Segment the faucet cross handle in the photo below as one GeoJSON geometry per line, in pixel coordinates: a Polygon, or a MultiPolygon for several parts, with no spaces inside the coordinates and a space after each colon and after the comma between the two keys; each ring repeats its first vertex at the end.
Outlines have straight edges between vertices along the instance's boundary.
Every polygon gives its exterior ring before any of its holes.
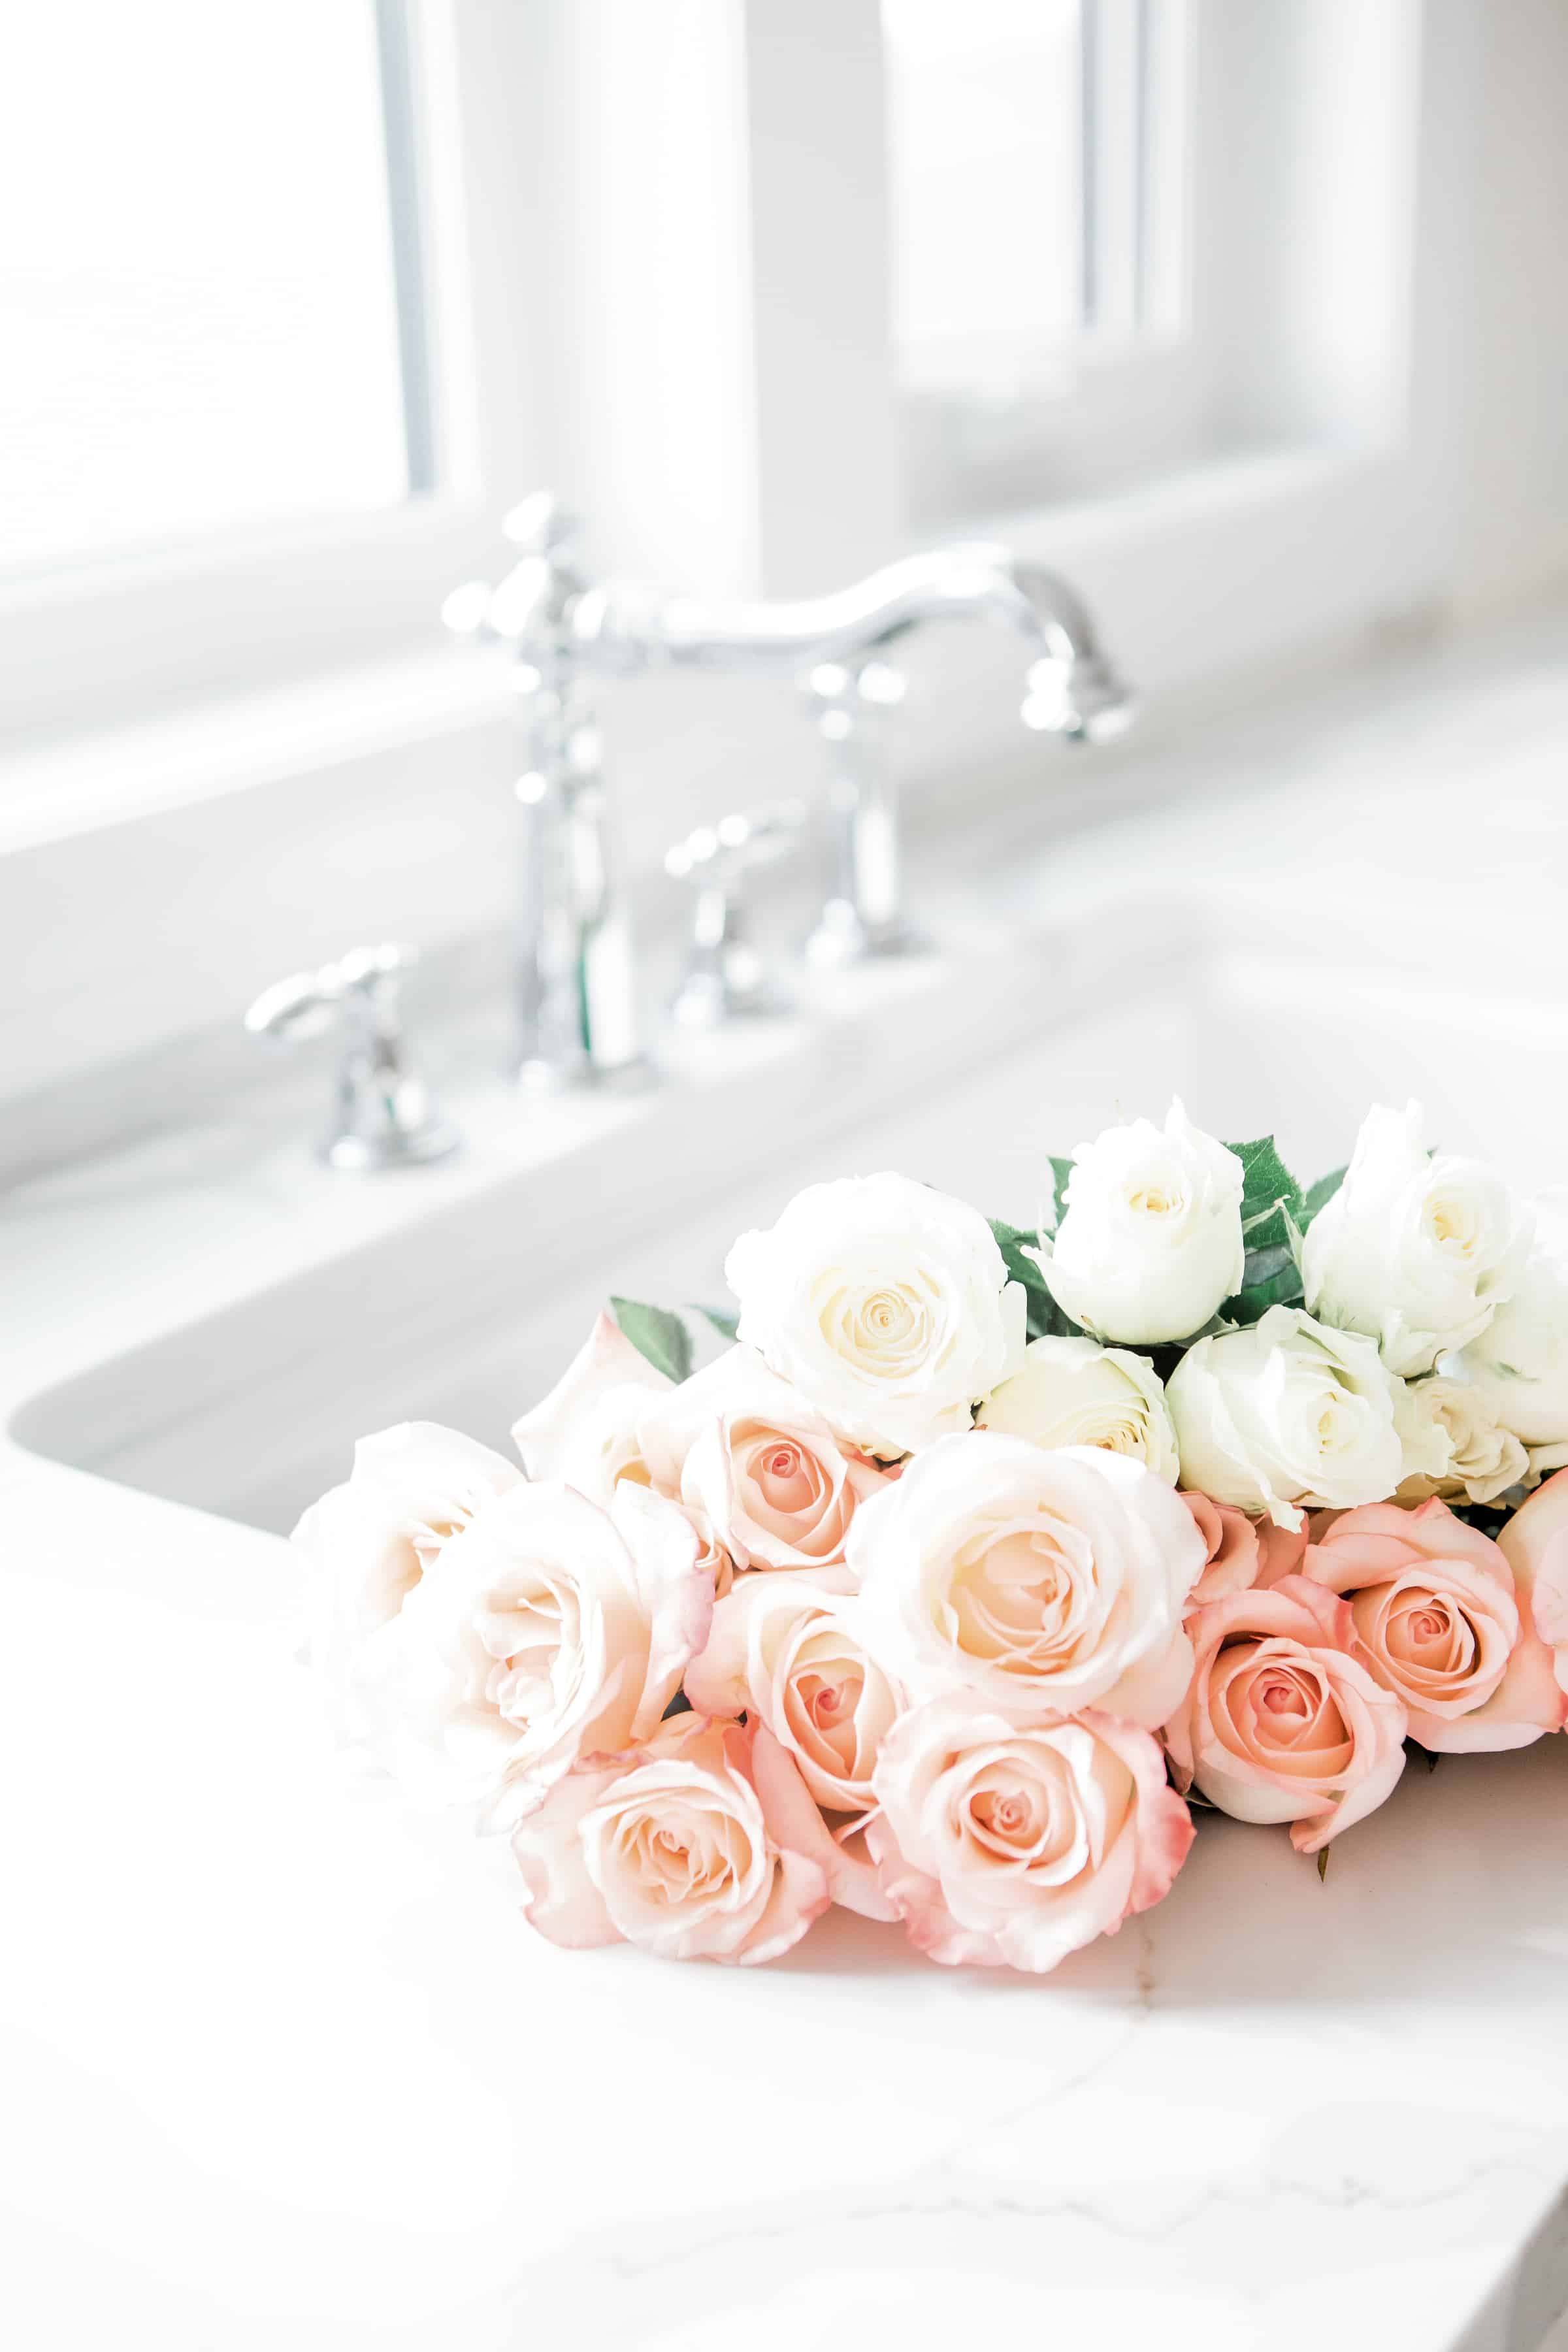
{"type": "Polygon", "coordinates": [[[805,823],[806,811],[799,802],[785,800],[724,815],[713,825],[701,825],[667,852],[664,867],[672,879],[689,882],[694,890],[692,933],[686,971],[670,1007],[672,1019],[683,1029],[713,1029],[733,1020],[787,1011],[788,1000],[752,941],[740,894],[745,875],[784,858],[796,846],[805,823]]]}
{"type": "Polygon", "coordinates": [[[334,1171],[357,1173],[428,1163],[452,1153],[459,1140],[456,1130],[438,1114],[422,1083],[405,1067],[399,989],[402,976],[415,960],[413,950],[388,943],[353,950],[331,963],[289,976],[260,993],[245,1014],[247,1034],[280,1048],[310,1041],[339,1026],[342,1042],[331,1122],[318,1147],[319,1156],[334,1171]]]}

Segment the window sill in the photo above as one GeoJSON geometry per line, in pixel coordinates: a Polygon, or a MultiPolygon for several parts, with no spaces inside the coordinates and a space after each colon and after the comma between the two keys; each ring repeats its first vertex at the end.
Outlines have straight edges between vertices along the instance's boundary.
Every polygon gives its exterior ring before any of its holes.
{"type": "Polygon", "coordinates": [[[343,761],[497,719],[506,709],[506,657],[439,644],[413,648],[407,656],[331,669],[267,689],[247,689],[195,699],[164,714],[72,730],[53,729],[8,760],[0,787],[0,856],[24,851],[240,793],[325,772],[343,761]]]}

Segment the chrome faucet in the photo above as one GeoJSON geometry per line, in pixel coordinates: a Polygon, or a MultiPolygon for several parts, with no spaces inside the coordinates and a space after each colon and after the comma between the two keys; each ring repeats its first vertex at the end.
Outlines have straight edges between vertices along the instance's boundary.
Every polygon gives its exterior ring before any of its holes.
{"type": "Polygon", "coordinates": [[[1026,727],[1077,741],[1104,742],[1131,723],[1132,698],[1104,656],[1083,603],[1063,579],[992,543],[960,544],[893,562],[847,591],[800,602],[710,604],[636,583],[589,583],[570,558],[574,525],[552,498],[541,493],[513,510],[502,526],[520,560],[494,589],[477,582],[453,592],[443,610],[449,626],[513,646],[521,752],[516,792],[530,823],[519,987],[524,1077],[570,1083],[618,1078],[639,1070],[629,943],[611,876],[605,793],[587,681],[672,667],[741,669],[803,677],[818,731],[832,751],[833,868],[826,904],[809,947],[816,959],[836,963],[905,952],[918,942],[901,916],[893,786],[875,738],[902,684],[887,653],[923,621],[974,614],[1006,625],[1020,636],[1026,661],[1022,719],[1026,727]]]}

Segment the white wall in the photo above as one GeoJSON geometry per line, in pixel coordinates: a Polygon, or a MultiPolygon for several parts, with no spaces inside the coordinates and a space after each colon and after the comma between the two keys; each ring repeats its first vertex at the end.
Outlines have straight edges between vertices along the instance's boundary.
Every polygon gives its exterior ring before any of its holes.
{"type": "Polygon", "coordinates": [[[1479,602],[1515,597],[1568,574],[1568,0],[1489,0],[1480,17],[1480,117],[1471,283],[1455,286],[1454,300],[1464,307],[1468,400],[1456,589],[1462,599],[1479,602]]]}

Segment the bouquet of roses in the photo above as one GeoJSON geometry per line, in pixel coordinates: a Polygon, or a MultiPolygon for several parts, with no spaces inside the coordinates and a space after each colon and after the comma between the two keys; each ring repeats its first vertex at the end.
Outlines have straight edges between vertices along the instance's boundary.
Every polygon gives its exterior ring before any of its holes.
{"type": "Polygon", "coordinates": [[[515,1425],[521,1465],[443,1428],[409,1424],[363,1442],[350,1479],[309,1511],[295,1536],[310,1567],[314,1653],[345,1733],[418,1801],[462,1804],[511,1844],[533,1927],[568,1947],[626,1940],[671,1957],[758,1962],[786,1951],[831,1904],[898,1924],[931,1958],[1043,1969],[1165,1895],[1193,1842],[1192,1803],[1289,1830],[1309,1855],[1384,1802],[1407,1755],[1520,1747],[1568,1720],[1568,1477],[1542,1478],[1568,1462],[1568,1221],[1550,1195],[1526,1207],[1487,1166],[1426,1150],[1419,1108],[1370,1112],[1349,1166],[1303,1192],[1268,1140],[1224,1146],[1173,1107],[1164,1123],[1117,1126],[1058,1162],[1037,1228],[1017,1228],[891,1173],[809,1187],[727,1258],[737,1314],[614,1302],[556,1389],[515,1425]],[[692,1338],[703,1313],[731,1344],[694,1372],[692,1338]]]}

